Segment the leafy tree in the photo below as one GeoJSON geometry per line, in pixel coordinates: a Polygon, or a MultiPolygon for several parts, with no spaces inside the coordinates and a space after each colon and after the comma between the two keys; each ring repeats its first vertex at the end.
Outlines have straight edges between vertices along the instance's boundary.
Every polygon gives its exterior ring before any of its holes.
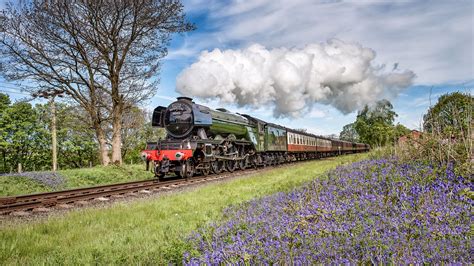
{"type": "MultiPolygon", "coordinates": [[[[97,151],[97,141],[95,137],[94,130],[90,128],[87,120],[85,121],[86,116],[80,107],[63,103],[56,103],[57,134],[58,148],[58,163],[61,168],[72,168],[85,167],[91,164],[97,164],[98,160],[97,151]]],[[[39,123],[47,132],[47,141],[48,159],[48,165],[51,160],[51,136],[50,131],[51,112],[50,103],[36,106],[37,111],[40,115],[41,119],[39,123]]]]}
{"type": "Polygon", "coordinates": [[[37,140],[41,133],[41,131],[37,123],[37,115],[30,103],[19,102],[8,106],[4,109],[0,118],[1,145],[3,160],[3,171],[8,171],[8,165],[12,168],[17,166],[20,162],[24,167],[27,162],[31,162],[34,155],[37,143],[37,140]]]}
{"type": "Polygon", "coordinates": [[[403,125],[399,123],[394,127],[393,133],[393,137],[395,141],[399,139],[400,137],[408,135],[408,134],[412,131],[403,125]]]}
{"type": "Polygon", "coordinates": [[[10,80],[38,84],[33,88],[26,85],[25,89],[38,95],[52,89],[62,91],[71,99],[81,106],[89,116],[91,125],[94,129],[99,146],[101,160],[104,165],[109,164],[108,144],[105,129],[111,128],[112,161],[121,163],[122,127],[122,116],[127,109],[151,97],[155,91],[158,80],[156,76],[160,69],[160,61],[166,54],[171,34],[184,32],[194,29],[193,25],[186,21],[182,3],[176,0],[167,1],[153,0],[120,1],[110,0],[96,1],[76,0],[40,0],[32,1],[9,2],[0,22],[0,50],[2,54],[1,63],[9,66],[2,68],[3,75],[10,80]]]}
{"type": "Polygon", "coordinates": [[[148,141],[156,141],[160,138],[165,138],[165,133],[164,129],[160,128],[156,128],[152,127],[150,119],[148,119],[152,116],[145,111],[135,107],[128,112],[124,115],[123,124],[124,123],[122,137],[123,135],[123,145],[122,149],[123,157],[128,161],[137,161],[140,155],[141,151],[145,148],[148,141]]]}
{"type": "Polygon", "coordinates": [[[370,107],[367,105],[359,112],[354,126],[357,132],[360,137],[360,141],[371,145],[372,146],[383,146],[391,142],[391,136],[393,136],[393,126],[394,120],[397,115],[393,110],[393,105],[387,100],[380,100],[370,107]]]}
{"type": "Polygon", "coordinates": [[[442,95],[434,106],[430,107],[428,111],[424,116],[424,121],[423,126],[425,131],[451,137],[462,137],[460,136],[469,137],[468,132],[473,126],[472,118],[474,117],[474,99],[471,95],[458,92],[454,92],[454,93],[442,95]]]}
{"type": "Polygon", "coordinates": [[[359,140],[359,136],[355,128],[355,123],[351,123],[344,126],[342,132],[341,130],[339,138],[342,140],[354,142],[358,142],[359,140]]]}

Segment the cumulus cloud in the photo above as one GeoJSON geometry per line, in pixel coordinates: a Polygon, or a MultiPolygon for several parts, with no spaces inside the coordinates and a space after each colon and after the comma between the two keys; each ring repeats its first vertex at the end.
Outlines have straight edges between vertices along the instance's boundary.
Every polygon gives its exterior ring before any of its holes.
{"type": "Polygon", "coordinates": [[[223,50],[215,49],[210,52],[206,51],[202,52],[197,61],[181,72],[177,79],[177,90],[180,94],[205,99],[213,99],[217,98],[224,103],[236,103],[240,106],[248,106],[252,107],[271,106],[275,117],[298,117],[310,111],[314,103],[319,103],[331,105],[346,114],[356,110],[379,99],[393,97],[412,84],[415,74],[410,70],[401,71],[397,69],[387,72],[384,66],[377,66],[372,63],[377,54],[372,49],[364,47],[356,43],[347,43],[333,38],[326,43],[318,44],[310,44],[301,49],[295,48],[291,49],[285,48],[266,49],[263,45],[255,44],[243,50],[223,50]]]}

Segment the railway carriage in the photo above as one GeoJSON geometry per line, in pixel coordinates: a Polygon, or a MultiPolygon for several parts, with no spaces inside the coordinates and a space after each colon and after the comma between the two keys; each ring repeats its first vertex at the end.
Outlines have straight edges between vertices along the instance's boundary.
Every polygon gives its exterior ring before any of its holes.
{"type": "Polygon", "coordinates": [[[159,106],[153,111],[152,125],[156,127],[164,127],[167,132],[166,139],[148,143],[146,148],[142,153],[142,157],[147,163],[147,169],[151,169],[157,177],[162,178],[169,173],[173,173],[178,176],[188,178],[196,174],[206,175],[211,172],[218,173],[225,171],[231,172],[235,170],[268,165],[274,165],[297,160],[311,159],[349,153],[368,151],[370,147],[366,144],[349,142],[331,139],[269,123],[249,115],[232,113],[225,109],[221,108],[214,110],[208,107],[194,103],[191,98],[181,97],[167,107],[159,106]]]}

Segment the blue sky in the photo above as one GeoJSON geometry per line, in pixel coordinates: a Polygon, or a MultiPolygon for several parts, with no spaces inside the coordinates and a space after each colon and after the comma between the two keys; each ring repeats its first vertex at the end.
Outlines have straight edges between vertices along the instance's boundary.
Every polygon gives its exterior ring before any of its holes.
{"type": "MultiPolygon", "coordinates": [[[[392,66],[397,63],[399,68],[413,71],[416,75],[413,85],[404,90],[391,100],[399,116],[397,121],[411,128],[418,128],[430,103],[435,103],[437,98],[444,93],[456,91],[473,92],[474,84],[474,46],[473,42],[474,28],[474,1],[395,1],[371,0],[355,1],[307,0],[279,1],[275,0],[223,1],[187,0],[183,2],[189,20],[196,24],[197,30],[181,35],[174,36],[167,56],[163,61],[162,71],[160,75],[161,83],[155,97],[144,106],[151,109],[158,105],[168,105],[172,99],[180,95],[176,91],[176,77],[187,67],[196,61],[202,51],[234,49],[244,49],[253,44],[260,44],[269,49],[282,47],[299,48],[311,43],[325,43],[328,39],[336,38],[346,42],[353,42],[372,49],[377,53],[373,64],[392,66]]],[[[344,125],[355,120],[356,112],[345,115],[331,105],[315,104],[310,112],[298,118],[273,118],[270,106],[263,106],[257,109],[229,104],[224,105],[215,100],[195,100],[215,108],[222,106],[233,111],[252,114],[264,120],[296,128],[305,128],[316,134],[338,134],[344,125]]]]}

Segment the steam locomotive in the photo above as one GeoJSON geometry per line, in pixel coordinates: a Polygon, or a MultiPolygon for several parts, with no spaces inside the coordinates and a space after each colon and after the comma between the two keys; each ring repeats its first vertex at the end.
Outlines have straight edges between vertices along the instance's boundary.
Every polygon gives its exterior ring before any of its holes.
{"type": "Polygon", "coordinates": [[[327,138],[273,124],[245,114],[232,113],[222,107],[215,110],[208,107],[194,103],[190,97],[180,97],[167,107],[160,106],[154,109],[152,120],[152,126],[165,128],[167,132],[166,139],[148,143],[146,149],[142,153],[142,157],[146,162],[147,170],[151,168],[157,178],[161,179],[170,173],[175,173],[178,177],[189,178],[196,174],[206,175],[212,172],[217,174],[223,171],[231,172],[249,167],[255,167],[273,165],[299,160],[314,159],[351,153],[366,152],[371,148],[367,144],[350,142],[327,138]]]}

